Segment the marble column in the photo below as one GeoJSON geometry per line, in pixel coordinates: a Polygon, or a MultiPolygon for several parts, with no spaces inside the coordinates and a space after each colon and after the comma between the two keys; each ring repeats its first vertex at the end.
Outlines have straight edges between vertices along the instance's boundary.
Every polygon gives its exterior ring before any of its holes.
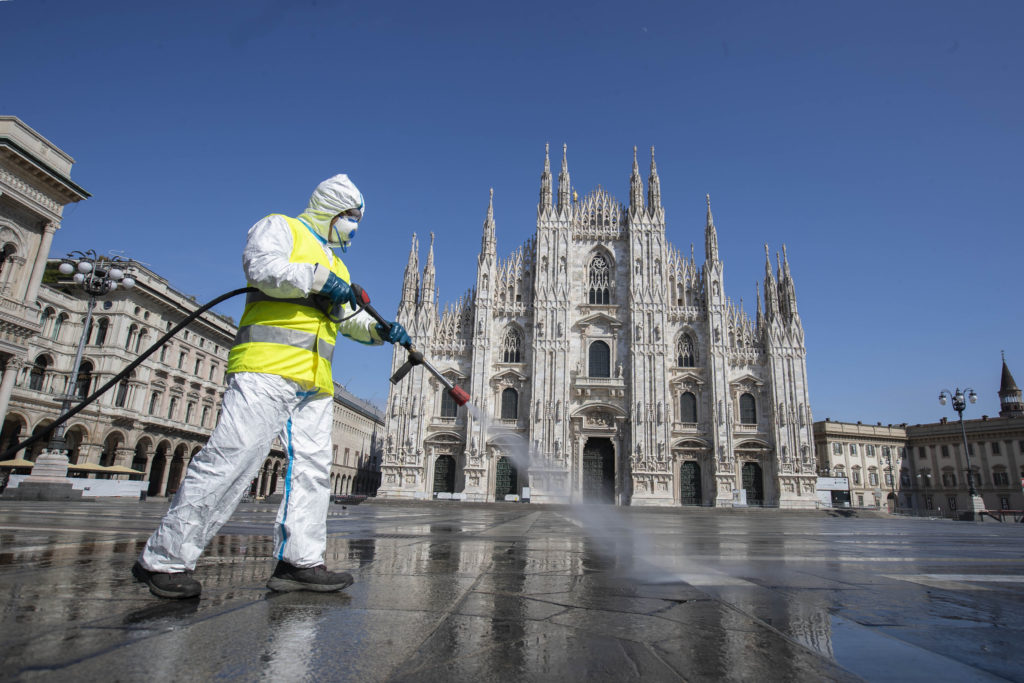
{"type": "Polygon", "coordinates": [[[0,418],[5,418],[7,414],[10,399],[17,375],[25,361],[21,359],[11,356],[7,361],[0,384],[0,418]]]}
{"type": "Polygon", "coordinates": [[[35,259],[25,296],[23,301],[25,305],[31,306],[35,305],[53,238],[58,226],[55,222],[48,222],[44,225],[42,238],[35,259]]]}
{"type": "Polygon", "coordinates": [[[115,456],[113,464],[115,466],[121,466],[130,467],[135,454],[134,449],[127,447],[120,447],[115,450],[115,456]]]}

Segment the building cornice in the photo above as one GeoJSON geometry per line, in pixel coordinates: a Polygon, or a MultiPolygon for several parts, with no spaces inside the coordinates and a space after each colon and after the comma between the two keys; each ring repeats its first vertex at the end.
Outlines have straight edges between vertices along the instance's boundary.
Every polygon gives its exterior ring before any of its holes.
{"type": "Polygon", "coordinates": [[[0,154],[16,166],[26,171],[32,176],[39,180],[62,199],[64,204],[80,201],[89,198],[91,194],[17,143],[7,135],[0,133],[0,154]]]}

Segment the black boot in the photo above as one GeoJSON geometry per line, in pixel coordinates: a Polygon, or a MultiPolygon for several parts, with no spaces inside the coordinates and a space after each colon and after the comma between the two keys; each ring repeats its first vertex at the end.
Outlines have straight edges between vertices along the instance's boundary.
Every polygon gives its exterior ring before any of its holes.
{"type": "Polygon", "coordinates": [[[332,592],[341,590],[352,584],[354,580],[350,574],[343,572],[329,572],[323,564],[308,568],[299,568],[280,560],[266,586],[270,589],[279,592],[298,591],[303,590],[321,592],[332,592]]]}
{"type": "Polygon", "coordinates": [[[152,572],[144,568],[140,563],[136,562],[132,569],[132,574],[138,582],[147,584],[151,593],[157,597],[172,599],[185,599],[199,596],[202,588],[200,582],[191,577],[191,572],[174,572],[170,573],[158,572],[152,572]]]}

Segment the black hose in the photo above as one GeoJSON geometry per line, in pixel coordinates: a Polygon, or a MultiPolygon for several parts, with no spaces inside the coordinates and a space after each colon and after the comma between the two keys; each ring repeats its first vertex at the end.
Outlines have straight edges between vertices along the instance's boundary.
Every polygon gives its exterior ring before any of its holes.
{"type": "Polygon", "coordinates": [[[244,287],[225,293],[197,309],[165,334],[124,369],[74,408],[59,417],[40,432],[20,443],[0,453],[0,460],[7,460],[19,451],[50,435],[54,429],[65,422],[97,399],[112,387],[120,380],[127,376],[139,365],[176,334],[200,315],[219,303],[244,293],[259,291],[254,287],[244,287]]]}

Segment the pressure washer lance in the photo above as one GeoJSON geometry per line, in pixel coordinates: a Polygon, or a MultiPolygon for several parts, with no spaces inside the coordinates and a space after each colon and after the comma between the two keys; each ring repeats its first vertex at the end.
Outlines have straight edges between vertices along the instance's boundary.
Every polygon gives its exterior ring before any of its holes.
{"type": "MultiPolygon", "coordinates": [[[[411,342],[403,345],[409,351],[408,360],[391,376],[390,381],[395,385],[416,365],[422,365],[442,383],[448,393],[457,404],[461,406],[467,403],[471,397],[465,390],[453,384],[424,358],[422,352],[417,351],[411,342]]],[[[365,310],[382,326],[384,335],[387,336],[393,326],[381,316],[370,303],[370,297],[363,288],[353,282],[350,286],[356,296],[360,306],[365,310]]]]}

